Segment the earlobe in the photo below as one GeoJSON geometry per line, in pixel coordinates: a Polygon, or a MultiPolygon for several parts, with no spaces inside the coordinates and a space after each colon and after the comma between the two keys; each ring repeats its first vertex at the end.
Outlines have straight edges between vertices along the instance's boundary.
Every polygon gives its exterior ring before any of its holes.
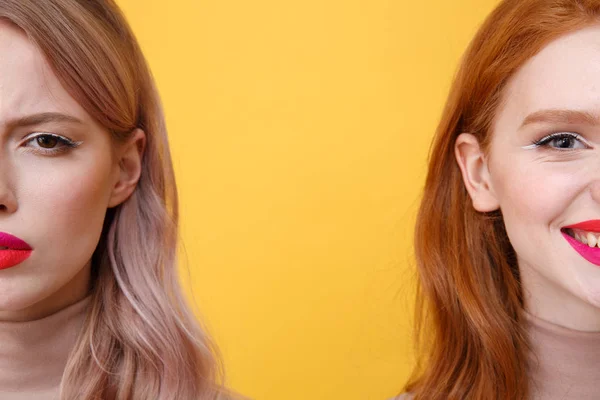
{"type": "Polygon", "coordinates": [[[455,144],[455,156],[462,174],[463,182],[471,198],[473,206],[478,212],[489,212],[497,210],[500,206],[492,185],[488,168],[487,161],[478,141],[474,135],[467,133],[462,133],[457,138],[455,144]]]}
{"type": "Polygon", "coordinates": [[[122,203],[129,198],[135,189],[141,176],[143,155],[145,150],[146,142],[146,136],[144,131],[138,128],[133,131],[129,139],[123,144],[121,144],[117,153],[117,164],[114,168],[118,169],[117,176],[109,201],[108,208],[114,207],[122,203]]]}

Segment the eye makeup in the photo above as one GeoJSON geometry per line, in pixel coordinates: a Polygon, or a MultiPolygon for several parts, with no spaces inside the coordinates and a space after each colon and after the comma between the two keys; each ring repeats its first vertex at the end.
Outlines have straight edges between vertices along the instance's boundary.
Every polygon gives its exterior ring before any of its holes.
{"type": "Polygon", "coordinates": [[[76,142],[68,138],[52,133],[42,132],[26,139],[24,143],[26,144],[35,142],[38,146],[32,151],[40,153],[46,155],[56,155],[64,153],[79,146],[84,142],[80,141],[76,142]],[[46,141],[50,140],[50,144],[54,143],[60,145],[60,147],[42,147],[41,139],[46,141]]]}
{"type": "Polygon", "coordinates": [[[583,149],[588,149],[592,147],[581,135],[571,132],[556,132],[539,139],[528,145],[521,148],[527,150],[545,147],[560,151],[565,151],[583,149]],[[578,145],[581,147],[572,147],[569,145],[578,145]],[[558,146],[552,146],[551,143],[558,144],[558,146]]]}

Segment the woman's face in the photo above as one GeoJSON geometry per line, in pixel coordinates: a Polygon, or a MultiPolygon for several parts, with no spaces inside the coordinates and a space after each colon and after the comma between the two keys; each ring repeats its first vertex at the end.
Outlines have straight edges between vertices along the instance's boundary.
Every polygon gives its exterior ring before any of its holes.
{"type": "Polygon", "coordinates": [[[471,138],[465,135],[457,141],[457,155],[475,208],[485,211],[501,208],[509,238],[516,252],[529,311],[541,317],[559,324],[583,330],[600,330],[600,249],[581,242],[591,240],[591,244],[599,240],[600,231],[600,26],[593,26],[562,37],[551,43],[524,65],[510,80],[503,95],[503,103],[496,114],[488,157],[478,158],[471,138]],[[578,229],[566,228],[586,221],[593,221],[578,229]],[[570,237],[577,232],[577,239],[570,237]]]}
{"type": "Polygon", "coordinates": [[[126,148],[113,148],[110,134],[96,123],[64,89],[40,53],[20,30],[3,21],[0,25],[0,134],[0,231],[16,236],[26,242],[32,249],[29,257],[18,265],[0,271],[0,320],[27,320],[41,317],[58,310],[82,298],[89,292],[90,276],[90,259],[98,243],[107,209],[123,201],[131,192],[123,182],[132,177],[125,175],[119,165],[122,156],[134,154],[126,148]],[[40,134],[58,135],[58,139],[46,136],[40,134]]]}

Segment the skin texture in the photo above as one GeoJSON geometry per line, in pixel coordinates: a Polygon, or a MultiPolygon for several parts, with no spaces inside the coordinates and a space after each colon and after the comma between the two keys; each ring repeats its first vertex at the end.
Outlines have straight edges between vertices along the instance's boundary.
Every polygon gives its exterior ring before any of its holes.
{"type": "Polygon", "coordinates": [[[503,103],[496,112],[489,152],[485,155],[474,136],[468,133],[461,134],[456,141],[455,154],[475,210],[486,211],[501,209],[509,238],[516,252],[525,296],[525,307],[531,313],[545,320],[573,329],[588,331],[600,331],[600,268],[581,257],[565,240],[560,231],[562,227],[588,220],[600,219],[600,125],[598,121],[584,121],[563,116],[554,121],[539,121],[521,126],[527,116],[540,110],[559,109],[588,112],[590,117],[600,118],[600,26],[592,26],[561,37],[549,44],[523,66],[509,81],[503,95],[503,103]],[[522,149],[537,140],[555,132],[571,132],[579,134],[583,139],[554,140],[545,146],[522,149]]]}
{"type": "Polygon", "coordinates": [[[38,50],[19,29],[6,22],[0,22],[0,134],[0,232],[6,232],[25,240],[33,249],[31,256],[19,265],[0,271],[0,321],[23,321],[42,318],[78,301],[89,294],[91,257],[99,241],[107,208],[114,207],[126,200],[134,190],[141,172],[141,159],[145,143],[145,133],[137,128],[128,142],[117,145],[106,130],[95,121],[64,89],[38,50]],[[76,118],[82,122],[47,122],[24,126],[14,126],[11,121],[34,114],[51,112],[62,113],[76,118]],[[80,143],[77,147],[54,155],[46,154],[48,150],[66,148],[63,143],[47,137],[30,140],[41,133],[52,133],[80,143]]]}

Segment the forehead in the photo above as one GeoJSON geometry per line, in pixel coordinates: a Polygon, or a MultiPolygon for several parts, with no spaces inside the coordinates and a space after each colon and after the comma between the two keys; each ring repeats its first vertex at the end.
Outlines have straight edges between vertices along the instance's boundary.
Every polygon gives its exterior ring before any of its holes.
{"type": "Polygon", "coordinates": [[[39,51],[28,38],[24,32],[7,21],[0,20],[0,125],[10,119],[38,112],[66,112],[81,119],[86,119],[87,114],[62,86],[47,62],[39,51]]]}
{"type": "Polygon", "coordinates": [[[600,25],[594,25],[563,36],[551,42],[521,67],[509,81],[505,89],[503,111],[499,114],[509,114],[513,119],[523,120],[528,114],[543,109],[566,109],[585,110],[595,113],[600,113],[600,25]]]}

